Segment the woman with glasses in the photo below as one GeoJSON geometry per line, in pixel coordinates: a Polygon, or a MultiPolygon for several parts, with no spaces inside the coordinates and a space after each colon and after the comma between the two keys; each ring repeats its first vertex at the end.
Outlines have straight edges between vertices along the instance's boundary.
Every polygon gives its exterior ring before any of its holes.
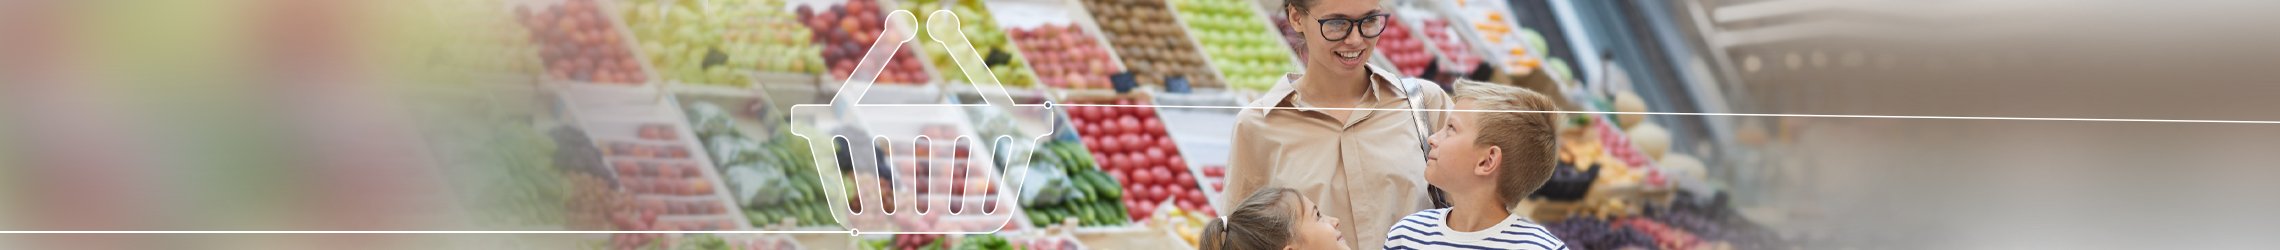
{"type": "MultiPolygon", "coordinates": [[[[1380,0],[1284,0],[1285,22],[1299,32],[1304,73],[1290,73],[1240,113],[1232,139],[1233,150],[1223,195],[1243,195],[1265,187],[1294,188],[1317,202],[1323,215],[1346,219],[1338,227],[1353,249],[1379,249],[1394,221],[1410,213],[1434,207],[1422,175],[1426,163],[1423,139],[1443,121],[1439,113],[1422,110],[1446,110],[1450,104],[1446,93],[1425,80],[1405,79],[1389,70],[1366,64],[1377,40],[1392,18],[1380,0]]],[[[1245,197],[1229,196],[1221,200],[1241,200],[1245,197]]]]}

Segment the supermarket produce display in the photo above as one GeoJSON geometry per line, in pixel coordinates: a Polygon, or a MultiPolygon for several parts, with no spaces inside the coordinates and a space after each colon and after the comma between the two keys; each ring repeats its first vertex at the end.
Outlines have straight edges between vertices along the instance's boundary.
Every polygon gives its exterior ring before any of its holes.
{"type": "Polygon", "coordinates": [[[688,120],[697,131],[715,164],[714,168],[722,174],[731,196],[735,199],[752,226],[761,228],[789,225],[795,227],[836,227],[823,193],[820,180],[806,142],[789,135],[788,129],[779,129],[764,142],[737,129],[742,121],[728,109],[716,103],[697,101],[684,106],[688,120]]]}
{"type": "Polygon", "coordinates": [[[1290,49],[1279,43],[1276,34],[1259,14],[1255,4],[1247,0],[1171,0],[1169,4],[1176,8],[1181,20],[1202,46],[1211,63],[1234,87],[1255,90],[1264,90],[1270,87],[1284,74],[1297,71],[1290,49]]]}
{"type": "Polygon", "coordinates": [[[1010,32],[1019,44],[1021,55],[1034,63],[1037,74],[1042,76],[1041,80],[1046,86],[1061,89],[1105,89],[1110,87],[1110,75],[1121,71],[1114,60],[1110,58],[1108,50],[1092,35],[1073,22],[1064,24],[1047,24],[1029,27],[1010,28],[1010,32]]]}
{"type": "Polygon", "coordinates": [[[1400,18],[1388,18],[1386,28],[1380,37],[1377,46],[1378,51],[1392,62],[1395,68],[1400,74],[1408,76],[1421,76],[1436,57],[1428,51],[1424,40],[1419,39],[1411,29],[1407,27],[1408,23],[1400,18]]]}
{"type": "Polygon", "coordinates": [[[1027,216],[1031,224],[1039,228],[1074,220],[1081,226],[1116,226],[1125,225],[1135,217],[1127,211],[1119,182],[1092,164],[1094,160],[1080,143],[1056,141],[1048,143],[1032,157],[1030,184],[1024,186],[1022,203],[1028,209],[1027,216]]]}
{"type": "MultiPolygon", "coordinates": [[[[440,52],[430,70],[521,81],[546,100],[501,120],[496,114],[428,118],[447,122],[425,125],[444,166],[484,166],[450,171],[454,192],[482,225],[515,229],[629,230],[794,230],[842,232],[864,222],[834,215],[826,185],[853,186],[863,180],[909,188],[883,194],[886,208],[851,207],[875,211],[948,203],[950,212],[1010,212],[1015,220],[996,233],[964,235],[863,235],[833,238],[732,234],[615,234],[594,243],[609,249],[1140,249],[1193,247],[1216,210],[1228,170],[1227,130],[1237,109],[1189,108],[1243,105],[1298,65],[1292,33],[1268,3],[1237,0],[902,0],[532,0],[490,6],[490,24],[449,39],[416,44],[440,52]],[[1038,118],[958,101],[967,86],[934,84],[968,79],[927,31],[892,57],[878,82],[918,90],[870,95],[881,102],[966,105],[960,112],[850,112],[844,116],[863,126],[820,128],[787,121],[788,105],[830,99],[833,86],[786,87],[845,80],[885,28],[883,14],[897,10],[953,12],[965,22],[959,29],[1021,104],[1057,103],[1038,118]],[[1036,134],[1038,128],[1016,125],[1041,119],[1066,122],[1042,127],[1057,131],[1030,151],[938,139],[902,149],[861,149],[882,152],[879,172],[818,169],[839,159],[815,159],[816,145],[791,131],[851,132],[860,135],[923,135],[929,138],[990,138],[1036,134]],[[1144,88],[1116,93],[1111,82],[1124,72],[1144,88]],[[1199,91],[1190,94],[1165,85],[1177,77],[1199,91]],[[1013,171],[1028,171],[1022,184],[995,177],[1013,171]],[[1013,208],[987,202],[1006,195],[1019,196],[1013,208]],[[1136,245],[1135,241],[1171,242],[1186,244],[1136,245]],[[1027,164],[1012,165],[1012,156],[1027,156],[1027,164]],[[809,77],[809,81],[786,81],[786,75],[809,77]]],[[[1578,249],[1769,249],[1784,246],[1780,236],[1742,216],[1715,191],[1683,191],[1676,183],[1707,178],[1704,163],[1668,145],[1674,129],[1634,116],[1571,115],[1562,128],[1556,168],[1550,181],[1532,196],[1532,218],[1578,249]]],[[[1377,45],[1381,59],[1405,76],[1465,72],[1485,62],[1507,72],[1536,68],[1534,54],[1544,41],[1510,23],[1509,13],[1481,1],[1401,2],[1377,45]],[[1442,72],[1424,72],[1437,63],[1442,72]]],[[[1580,109],[1651,113],[1637,95],[1573,95],[1580,109]]],[[[995,221],[951,218],[931,223],[879,222],[902,230],[999,228],[995,221]]],[[[443,108],[497,105],[438,102],[443,108]]],[[[450,82],[490,80],[456,75],[450,82]]],[[[445,88],[441,92],[491,93],[445,88]]]]}
{"type": "MultiPolygon", "coordinates": [[[[1479,55],[1474,53],[1474,48],[1452,29],[1450,29],[1448,20],[1444,18],[1427,16],[1418,18],[1422,27],[1419,32],[1425,34],[1427,38],[1435,49],[1445,56],[1443,63],[1447,65],[1479,65],[1483,59],[1479,55]]],[[[1461,70],[1470,71],[1470,67],[1461,70]]]]}
{"type": "Polygon", "coordinates": [[[659,72],[661,80],[704,85],[745,86],[753,82],[747,71],[811,74],[821,72],[822,64],[818,48],[811,43],[811,31],[795,15],[776,6],[785,5],[781,0],[732,0],[710,1],[635,0],[614,4],[621,7],[619,15],[634,36],[649,62],[659,72]]]}
{"type": "MultiPolygon", "coordinates": [[[[1153,212],[1160,203],[1188,210],[1211,211],[1210,204],[1195,178],[1190,175],[1189,167],[1152,107],[1091,107],[1077,106],[1069,109],[1072,126],[1079,128],[1078,133],[1099,164],[1116,182],[1124,185],[1125,201],[1131,217],[1138,220],[1153,212]]],[[[1152,100],[1137,96],[1105,96],[1067,100],[1072,104],[1148,105],[1152,100]]]]}
{"type": "Polygon", "coordinates": [[[1200,88],[1220,88],[1228,86],[1205,66],[1206,62],[1203,55],[1186,29],[1178,26],[1178,22],[1164,0],[1083,0],[1084,5],[1107,38],[1127,69],[1136,74],[1136,81],[1143,85],[1160,85],[1173,78],[1185,79],[1190,86],[1200,88]]]}
{"type": "Polygon", "coordinates": [[[1531,53],[1543,49],[1543,36],[1518,25],[1506,3],[1501,1],[1458,1],[1453,3],[1456,11],[1453,16],[1460,17],[1470,25],[1459,26],[1468,29],[1477,35],[1486,52],[1488,60],[1492,60],[1507,73],[1516,74],[1532,73],[1541,64],[1541,60],[1531,53]]]}
{"type": "MultiPolygon", "coordinates": [[[[917,0],[904,3],[903,9],[910,10],[915,14],[925,15],[947,8],[961,19],[960,29],[974,49],[984,54],[984,58],[994,75],[1002,84],[1012,87],[1029,87],[1035,85],[1037,77],[1027,65],[1026,60],[1009,55],[1015,52],[1006,32],[1001,32],[993,17],[980,0],[917,0]]],[[[945,69],[940,71],[945,80],[970,83],[962,70],[953,70],[958,68],[946,49],[940,46],[919,46],[928,56],[934,68],[945,69]]],[[[917,41],[933,41],[929,29],[919,29],[917,41]]]]}
{"type": "Polygon", "coordinates": [[[482,80],[476,76],[532,76],[543,75],[539,59],[540,46],[532,42],[533,34],[521,26],[525,19],[512,15],[512,7],[492,3],[473,1],[437,1],[438,8],[431,9],[444,14],[416,16],[397,20],[406,28],[381,31],[392,37],[403,37],[401,41],[389,42],[389,46],[398,46],[400,50],[417,52],[397,54],[400,66],[390,66],[418,73],[409,75],[426,78],[414,81],[423,84],[446,84],[458,86],[497,82],[482,80]]]}
{"type": "MultiPolygon", "coordinates": [[[[851,0],[843,3],[824,6],[809,4],[801,4],[796,8],[797,15],[813,33],[812,41],[823,48],[821,55],[832,79],[839,81],[847,80],[870,47],[881,38],[877,36],[885,29],[884,14],[879,3],[874,0],[851,0]]],[[[932,80],[922,60],[917,59],[919,52],[913,47],[906,46],[893,54],[887,68],[879,76],[877,83],[914,85],[925,84],[932,80]]]]}
{"type": "Polygon", "coordinates": [[[514,14],[530,34],[530,41],[539,44],[548,79],[615,84],[643,84],[650,80],[646,70],[630,47],[628,38],[595,0],[566,0],[562,2],[540,6],[528,5],[516,6],[514,14]]]}

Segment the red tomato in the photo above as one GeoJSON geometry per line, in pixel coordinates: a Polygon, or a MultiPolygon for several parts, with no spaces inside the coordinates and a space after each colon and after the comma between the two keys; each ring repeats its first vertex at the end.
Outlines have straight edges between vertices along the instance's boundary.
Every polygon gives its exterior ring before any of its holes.
{"type": "Polygon", "coordinates": [[[1150,107],[1144,107],[1140,108],[1136,108],[1135,114],[1142,116],[1154,116],[1155,112],[1154,108],[1150,107]]]}
{"type": "Polygon", "coordinates": [[[1153,171],[1149,171],[1144,168],[1135,168],[1134,175],[1135,180],[1143,184],[1152,184],[1157,183],[1160,177],[1155,175],[1153,171]]]}
{"type": "Polygon", "coordinates": [[[1157,147],[1164,148],[1170,153],[1176,154],[1178,148],[1176,144],[1172,139],[1168,137],[1161,137],[1157,138],[1155,142],[1157,147]]]}
{"type": "Polygon", "coordinates": [[[1161,121],[1151,116],[1142,122],[1143,125],[1149,133],[1160,134],[1165,133],[1165,125],[1161,121]]]}
{"type": "Polygon", "coordinates": [[[1133,116],[1123,116],[1117,120],[1118,125],[1124,127],[1120,129],[1126,133],[1138,133],[1143,132],[1144,128],[1139,119],[1133,116]]]}
{"type": "Polygon", "coordinates": [[[1138,195],[1137,199],[1143,206],[1147,206],[1150,203],[1158,200],[1155,194],[1152,190],[1153,185],[1141,184],[1129,191],[1134,195],[1138,195]]]}
{"type": "Polygon", "coordinates": [[[1168,188],[1163,185],[1152,185],[1147,187],[1149,196],[1145,201],[1153,203],[1161,201],[1168,197],[1170,193],[1168,188]]]}
{"type": "MultiPolygon", "coordinates": [[[[1090,139],[1090,136],[1085,136],[1085,139],[1081,139],[1081,141],[1085,141],[1085,148],[1088,148],[1088,150],[1099,150],[1101,147],[1101,139],[1090,139]]],[[[1101,157],[1097,157],[1097,155],[1093,155],[1092,159],[1101,159],[1101,157]]]]}
{"type": "Polygon", "coordinates": [[[1123,151],[1125,145],[1118,136],[1108,135],[1103,135],[1098,137],[1101,141],[1099,144],[1099,151],[1109,152],[1111,153],[1123,151]]]}
{"type": "Polygon", "coordinates": [[[1107,156],[1102,153],[1097,151],[1098,147],[1094,147],[1094,145],[1089,143],[1091,141],[1088,141],[1088,148],[1095,149],[1096,152],[1089,152],[1091,157],[1091,161],[1096,165],[1103,169],[1107,169],[1110,167],[1106,165],[1108,160],[1109,160],[1107,156]]]}
{"type": "Polygon", "coordinates": [[[1192,189],[1189,185],[1193,184],[1182,185],[1180,184],[1169,184],[1167,189],[1163,195],[1170,199],[1175,199],[1184,200],[1185,194],[1191,191],[1192,189]]]}
{"type": "Polygon", "coordinates": [[[1128,168],[1141,169],[1148,166],[1145,162],[1144,156],[1136,153],[1128,153],[1123,153],[1124,162],[1124,166],[1128,168]]]}
{"type": "Polygon", "coordinates": [[[1129,167],[1123,164],[1122,160],[1118,154],[1108,153],[1109,154],[1100,155],[1100,158],[1097,158],[1097,165],[1098,165],[1105,169],[1129,169],[1129,167]]]}
{"type": "Polygon", "coordinates": [[[1200,205],[1208,201],[1205,196],[1201,190],[1191,190],[1185,194],[1185,199],[1195,201],[1200,205]]]}
{"type": "Polygon", "coordinates": [[[1151,174],[1157,177],[1158,182],[1166,182],[1175,181],[1174,177],[1175,178],[1170,170],[1166,168],[1154,168],[1149,170],[1151,174]]]}
{"type": "Polygon", "coordinates": [[[1182,157],[1174,155],[1170,156],[1166,160],[1166,165],[1172,166],[1174,167],[1185,168],[1189,167],[1184,161],[1182,157]]]}
{"type": "Polygon", "coordinates": [[[1150,146],[1144,142],[1147,141],[1141,137],[1143,136],[1136,134],[1125,134],[1122,138],[1123,147],[1127,152],[1140,153],[1146,148],[1150,146]]]}
{"type": "Polygon", "coordinates": [[[1214,166],[1205,166],[1203,169],[1204,174],[1209,177],[1224,177],[1225,173],[1225,168],[1221,166],[1212,165],[1214,166]]]}
{"type": "Polygon", "coordinates": [[[1170,165],[1168,157],[1166,153],[1163,149],[1150,147],[1145,152],[1148,165],[1170,165]]]}
{"type": "Polygon", "coordinates": [[[1196,183],[1194,177],[1186,172],[1182,171],[1175,171],[1175,182],[1184,185],[1191,185],[1196,183]]]}
{"type": "Polygon", "coordinates": [[[1129,178],[1123,171],[1109,171],[1108,174],[1114,180],[1118,183],[1130,183],[1129,178]]]}

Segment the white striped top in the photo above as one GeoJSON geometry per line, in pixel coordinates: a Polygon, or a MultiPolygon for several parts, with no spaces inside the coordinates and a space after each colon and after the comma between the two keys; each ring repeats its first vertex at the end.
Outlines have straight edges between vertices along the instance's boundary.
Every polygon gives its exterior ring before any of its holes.
{"type": "Polygon", "coordinates": [[[1520,216],[1511,215],[1500,225],[1473,232],[1459,232],[1446,227],[1445,219],[1449,208],[1423,210],[1407,216],[1398,221],[1388,234],[1384,249],[1479,249],[1488,250],[1521,249],[1560,250],[1568,249],[1564,244],[1543,227],[1520,216]]]}

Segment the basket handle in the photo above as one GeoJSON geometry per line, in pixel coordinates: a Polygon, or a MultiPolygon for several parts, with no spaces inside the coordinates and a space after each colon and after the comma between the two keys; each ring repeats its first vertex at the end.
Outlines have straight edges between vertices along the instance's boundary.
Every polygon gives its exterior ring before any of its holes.
{"type": "Polygon", "coordinates": [[[985,103],[994,107],[1005,108],[1013,103],[1001,83],[963,33],[960,18],[954,12],[947,10],[937,10],[931,14],[927,21],[927,27],[933,40],[946,48],[949,56],[964,74],[982,97],[985,103]]]}
{"type": "Polygon", "coordinates": [[[857,104],[872,86],[879,75],[893,59],[893,55],[906,43],[913,42],[917,32],[912,26],[917,23],[914,15],[906,10],[896,10],[888,15],[878,38],[862,58],[851,75],[834,96],[830,103],[834,106],[857,104]]]}

